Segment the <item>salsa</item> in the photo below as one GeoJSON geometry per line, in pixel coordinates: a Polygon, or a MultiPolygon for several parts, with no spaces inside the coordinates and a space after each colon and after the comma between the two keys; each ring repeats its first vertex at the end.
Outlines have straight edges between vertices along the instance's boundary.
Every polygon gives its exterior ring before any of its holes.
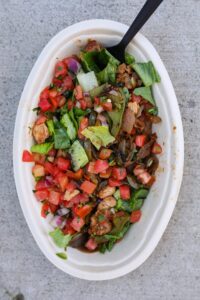
{"type": "MultiPolygon", "coordinates": [[[[49,234],[57,246],[64,249],[68,246],[93,252],[98,250],[102,253],[112,250],[115,244],[123,238],[132,225],[140,220],[142,216],[141,208],[150,190],[156,179],[155,174],[159,164],[157,156],[162,152],[162,148],[157,141],[157,136],[151,126],[162,121],[158,114],[158,109],[152,91],[152,85],[161,81],[160,77],[152,62],[137,62],[133,56],[127,53],[123,64],[114,57],[97,41],[90,40],[78,55],[73,55],[57,61],[51,83],[41,91],[37,107],[34,110],[37,116],[32,128],[34,143],[30,150],[24,150],[22,156],[23,162],[33,162],[32,173],[35,179],[34,194],[37,201],[41,203],[41,217],[48,219],[54,229],[49,234]]],[[[61,258],[66,258],[66,253],[56,253],[61,258]]]]}

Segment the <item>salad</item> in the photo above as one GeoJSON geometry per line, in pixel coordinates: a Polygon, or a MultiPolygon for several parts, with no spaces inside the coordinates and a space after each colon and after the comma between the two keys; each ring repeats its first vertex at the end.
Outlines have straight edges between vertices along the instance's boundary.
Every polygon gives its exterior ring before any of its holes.
{"type": "MultiPolygon", "coordinates": [[[[58,247],[64,250],[69,246],[91,252],[98,250],[102,253],[112,250],[113,246],[123,238],[132,225],[140,220],[142,214],[141,209],[151,187],[156,180],[155,173],[159,163],[157,156],[162,152],[162,148],[157,142],[157,136],[152,129],[152,125],[161,122],[155,100],[152,91],[152,85],[161,81],[160,77],[151,61],[147,62],[136,62],[133,56],[126,52],[125,63],[121,63],[96,41],[90,39],[85,47],[78,55],[73,55],[57,61],[51,83],[41,91],[38,104],[34,110],[37,116],[32,128],[34,143],[30,150],[24,150],[22,156],[23,162],[33,162],[32,174],[35,180],[34,194],[37,201],[41,202],[41,217],[47,218],[54,229],[48,234],[58,247]]],[[[67,257],[65,252],[58,252],[58,256],[63,259],[67,257]]]]}

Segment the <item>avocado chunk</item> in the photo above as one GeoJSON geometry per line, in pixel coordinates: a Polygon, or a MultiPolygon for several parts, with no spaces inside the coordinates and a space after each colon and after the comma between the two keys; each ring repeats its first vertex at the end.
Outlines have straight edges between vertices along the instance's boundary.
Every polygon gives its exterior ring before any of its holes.
{"type": "Polygon", "coordinates": [[[88,158],[84,149],[78,140],[76,140],[72,145],[69,150],[69,152],[71,156],[72,160],[72,163],[74,171],[76,171],[83,167],[89,162],[88,158]]]}

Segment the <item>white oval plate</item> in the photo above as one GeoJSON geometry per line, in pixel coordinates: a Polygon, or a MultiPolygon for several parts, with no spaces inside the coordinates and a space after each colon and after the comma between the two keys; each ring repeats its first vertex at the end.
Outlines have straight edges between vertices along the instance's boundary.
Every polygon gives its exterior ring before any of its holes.
{"type": "Polygon", "coordinates": [[[81,46],[85,44],[88,38],[94,38],[106,46],[110,46],[118,42],[127,30],[127,26],[117,22],[106,20],[91,20],[78,23],[67,28],[56,35],[45,47],[36,62],[28,78],[21,96],[16,119],[14,135],[13,154],[15,180],[20,204],[30,230],[41,250],[50,261],[60,269],[67,273],[77,277],[89,280],[105,280],[119,277],[139,267],[152,253],[162,236],[170,219],[176,203],[182,179],[184,156],[184,147],[182,123],[179,108],[173,87],[165,67],[158,54],[150,42],[142,34],[138,34],[126,50],[135,56],[138,61],[145,61],[152,60],[161,77],[161,83],[154,86],[154,94],[163,122],[155,128],[160,142],[163,146],[164,151],[160,158],[160,165],[157,175],[157,179],[142,209],[143,214],[141,221],[134,225],[122,241],[113,248],[112,252],[103,255],[99,253],[88,254],[69,247],[68,252],[68,260],[62,260],[54,254],[63,250],[55,247],[47,232],[52,229],[46,220],[40,217],[40,204],[36,200],[33,193],[34,183],[31,173],[32,164],[26,164],[21,161],[23,149],[29,149],[33,142],[29,128],[34,123],[35,113],[31,110],[37,106],[38,98],[41,90],[50,83],[56,61],[68,55],[79,52],[81,46]]]}

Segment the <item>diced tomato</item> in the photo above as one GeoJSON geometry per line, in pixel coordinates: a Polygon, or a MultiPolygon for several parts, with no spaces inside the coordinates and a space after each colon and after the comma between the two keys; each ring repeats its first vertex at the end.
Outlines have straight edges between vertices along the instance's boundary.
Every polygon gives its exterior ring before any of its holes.
{"type": "Polygon", "coordinates": [[[90,238],[85,245],[85,246],[88,250],[92,251],[96,249],[98,245],[95,241],[94,239],[90,238]]]}
{"type": "Polygon", "coordinates": [[[69,170],[67,171],[67,175],[68,177],[76,180],[80,180],[83,176],[84,171],[82,170],[84,169],[79,169],[78,171],[74,172],[73,172],[69,170]]]}
{"type": "Polygon", "coordinates": [[[64,192],[66,190],[68,182],[69,181],[67,175],[65,174],[60,173],[56,176],[56,180],[58,183],[62,192],[64,192]]]}
{"type": "Polygon", "coordinates": [[[59,97],[50,97],[50,101],[52,105],[54,110],[58,107],[59,99],[59,97]]]}
{"type": "Polygon", "coordinates": [[[45,155],[44,155],[37,153],[33,153],[32,156],[33,154],[33,159],[35,163],[42,164],[40,165],[44,164],[46,158],[45,155]]]}
{"type": "Polygon", "coordinates": [[[92,210],[92,206],[90,205],[85,205],[81,207],[75,206],[74,209],[75,214],[81,218],[85,218],[92,210]]]}
{"type": "Polygon", "coordinates": [[[37,164],[32,168],[32,172],[35,178],[36,177],[41,177],[45,175],[45,170],[43,166],[38,164],[37,164]]]}
{"type": "Polygon", "coordinates": [[[35,193],[35,196],[38,201],[43,201],[48,199],[49,195],[49,191],[47,189],[45,190],[36,191],[35,193]]]}
{"type": "Polygon", "coordinates": [[[25,162],[33,162],[34,161],[33,156],[28,150],[24,150],[22,156],[22,161],[25,162]]]}
{"type": "Polygon", "coordinates": [[[66,186],[66,190],[70,191],[68,192],[73,192],[76,188],[76,183],[75,182],[71,180],[72,181],[68,182],[68,184],[66,186]]]}
{"type": "Polygon", "coordinates": [[[132,132],[131,130],[131,135],[135,135],[136,133],[136,128],[133,127],[132,132]]]}
{"type": "Polygon", "coordinates": [[[141,165],[137,165],[134,169],[133,172],[135,176],[137,176],[145,172],[144,166],[143,168],[141,165]]]}
{"type": "Polygon", "coordinates": [[[67,73],[67,69],[65,64],[61,61],[58,61],[55,66],[55,72],[54,70],[55,77],[59,77],[60,76],[64,77],[67,73]]]}
{"type": "Polygon", "coordinates": [[[83,203],[87,203],[89,201],[89,197],[87,193],[80,193],[74,197],[70,200],[71,203],[76,204],[83,203]]]}
{"type": "Polygon", "coordinates": [[[47,218],[46,217],[49,212],[49,204],[50,203],[46,202],[42,204],[41,211],[41,215],[43,218],[47,218]]]}
{"type": "Polygon", "coordinates": [[[110,149],[102,148],[99,154],[99,158],[103,160],[108,159],[113,151],[110,149]]]}
{"type": "Polygon", "coordinates": [[[44,88],[40,94],[40,100],[47,99],[49,98],[49,87],[45,87],[47,88],[44,88]]]}
{"type": "Polygon", "coordinates": [[[89,124],[88,118],[85,117],[81,119],[78,131],[78,137],[81,139],[85,137],[80,133],[84,130],[84,129],[88,127],[88,122],[89,124]]]}
{"type": "Polygon", "coordinates": [[[51,192],[50,190],[49,198],[49,202],[55,205],[58,205],[60,201],[60,196],[62,195],[58,192],[52,190],[51,192]]]}
{"type": "Polygon", "coordinates": [[[94,169],[95,165],[95,162],[90,162],[87,166],[87,171],[92,174],[97,174],[95,168],[94,169]]]}
{"type": "Polygon", "coordinates": [[[57,151],[55,149],[51,149],[48,153],[48,155],[54,157],[56,155],[57,151]]]}
{"type": "Polygon", "coordinates": [[[127,200],[130,199],[130,187],[127,185],[122,185],[119,187],[120,193],[120,195],[123,200],[127,200]]]}
{"type": "Polygon", "coordinates": [[[102,172],[108,169],[109,168],[109,164],[106,160],[102,160],[99,159],[95,162],[94,167],[95,174],[96,172],[97,174],[102,172]]]}
{"type": "Polygon", "coordinates": [[[74,217],[70,225],[71,225],[71,226],[75,231],[80,232],[82,227],[83,227],[85,223],[84,219],[83,219],[79,217],[74,217]]]}
{"type": "Polygon", "coordinates": [[[66,236],[66,234],[70,234],[73,235],[76,231],[72,228],[70,224],[71,224],[72,219],[67,219],[66,225],[65,226],[62,230],[62,231],[66,236]]]}
{"type": "Polygon", "coordinates": [[[100,103],[100,98],[98,97],[94,97],[94,103],[97,105],[101,104],[100,103]]]}
{"type": "Polygon", "coordinates": [[[45,123],[47,121],[47,117],[42,115],[40,115],[36,121],[35,124],[38,125],[45,123]]]}
{"type": "Polygon", "coordinates": [[[154,154],[161,154],[162,153],[162,149],[161,145],[155,142],[152,148],[151,152],[154,154]]]}
{"type": "Polygon", "coordinates": [[[99,176],[102,178],[109,178],[110,177],[112,172],[112,168],[110,166],[108,169],[100,173],[99,176]]]}
{"type": "Polygon", "coordinates": [[[67,104],[68,110],[71,110],[74,106],[74,102],[72,100],[68,100],[67,104]]]}
{"type": "Polygon", "coordinates": [[[80,106],[81,104],[81,109],[84,110],[87,108],[87,105],[85,100],[79,100],[80,106]]]}
{"type": "Polygon", "coordinates": [[[57,165],[59,169],[65,171],[69,169],[71,164],[70,161],[70,160],[62,158],[63,157],[59,157],[57,160],[57,165]]]}
{"type": "Polygon", "coordinates": [[[76,99],[79,100],[83,99],[83,91],[80,85],[77,85],[74,90],[74,94],[76,99]]]}
{"type": "MultiPolygon", "coordinates": [[[[138,179],[142,184],[147,185],[151,182],[152,182],[152,178],[153,176],[151,175],[146,171],[142,173],[137,176],[138,179]]],[[[155,181],[154,179],[153,182],[155,181]]]]}
{"type": "Polygon", "coordinates": [[[85,192],[88,194],[92,194],[96,188],[97,185],[89,181],[85,180],[81,185],[80,188],[85,192]]]}
{"type": "Polygon", "coordinates": [[[63,79],[62,86],[62,91],[71,90],[75,89],[74,88],[73,80],[71,76],[67,76],[63,79]]]}
{"type": "Polygon", "coordinates": [[[53,98],[57,96],[58,94],[58,93],[57,89],[53,88],[49,90],[49,98],[53,98]]]}
{"type": "Polygon", "coordinates": [[[40,107],[41,111],[45,112],[51,109],[52,106],[51,105],[49,101],[47,100],[49,99],[40,99],[38,105],[40,107]]]}
{"type": "Polygon", "coordinates": [[[60,206],[56,205],[55,205],[51,203],[49,203],[49,207],[52,214],[53,213],[54,214],[58,208],[60,206]]]}
{"type": "Polygon", "coordinates": [[[137,135],[135,139],[135,142],[136,146],[141,147],[143,147],[146,141],[146,137],[147,139],[146,135],[137,135]]]}
{"type": "Polygon", "coordinates": [[[105,102],[101,103],[102,106],[105,111],[112,111],[112,102],[105,102]]]}
{"type": "Polygon", "coordinates": [[[131,101],[138,103],[140,103],[142,99],[142,97],[140,96],[136,96],[133,92],[131,96],[131,101]]]}
{"type": "Polygon", "coordinates": [[[134,211],[131,213],[130,220],[131,223],[135,223],[139,221],[141,217],[141,214],[142,216],[141,210],[136,210],[138,211],[134,211]]]}
{"type": "Polygon", "coordinates": [[[117,187],[121,185],[122,184],[120,180],[117,180],[113,178],[109,178],[108,183],[110,187],[117,187]]]}
{"type": "Polygon", "coordinates": [[[39,191],[49,188],[49,185],[46,180],[42,179],[38,181],[35,186],[35,190],[38,191],[39,191]]]}
{"type": "Polygon", "coordinates": [[[118,180],[122,180],[126,178],[127,174],[126,169],[121,167],[122,168],[118,167],[120,168],[116,167],[113,167],[112,174],[113,178],[118,180]]]}
{"type": "Polygon", "coordinates": [[[61,87],[62,83],[62,80],[59,79],[54,77],[52,81],[53,84],[57,87],[61,87]]]}
{"type": "Polygon", "coordinates": [[[44,163],[45,172],[46,174],[50,174],[54,176],[55,171],[55,167],[54,164],[47,161],[44,163]]]}

